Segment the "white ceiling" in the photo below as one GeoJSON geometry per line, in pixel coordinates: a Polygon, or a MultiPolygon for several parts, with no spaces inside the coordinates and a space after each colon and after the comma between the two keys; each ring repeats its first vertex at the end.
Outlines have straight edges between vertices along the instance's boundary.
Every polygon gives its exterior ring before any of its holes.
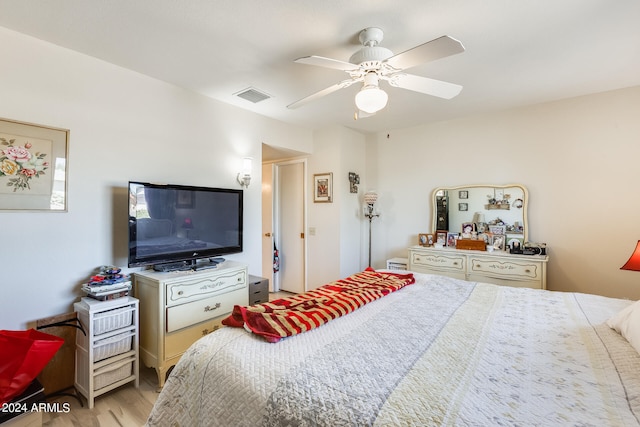
{"type": "Polygon", "coordinates": [[[0,25],[200,93],[210,97],[273,118],[311,128],[340,124],[364,132],[385,131],[424,123],[621,88],[640,85],[640,1],[636,0],[350,0],[0,0],[0,25]],[[449,101],[383,85],[390,98],[388,108],[372,117],[355,121],[353,98],[358,89],[356,84],[296,110],[287,110],[286,105],[346,78],[345,72],[293,63],[296,57],[318,55],[346,61],[359,48],[358,33],[368,26],[380,27],[386,33],[381,45],[398,53],[445,34],[462,41],[467,52],[412,68],[410,73],[464,85],[461,95],[449,101]],[[251,86],[274,97],[256,104],[233,95],[251,86]]]}

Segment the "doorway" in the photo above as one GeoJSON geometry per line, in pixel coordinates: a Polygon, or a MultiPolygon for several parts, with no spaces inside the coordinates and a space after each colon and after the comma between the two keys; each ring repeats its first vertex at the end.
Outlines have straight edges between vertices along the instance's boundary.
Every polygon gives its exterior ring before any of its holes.
{"type": "Polygon", "coordinates": [[[263,164],[263,276],[270,279],[270,292],[282,291],[301,293],[306,291],[306,203],[306,159],[292,159],[263,164]],[[273,272],[273,258],[276,247],[279,255],[279,271],[273,272]]]}

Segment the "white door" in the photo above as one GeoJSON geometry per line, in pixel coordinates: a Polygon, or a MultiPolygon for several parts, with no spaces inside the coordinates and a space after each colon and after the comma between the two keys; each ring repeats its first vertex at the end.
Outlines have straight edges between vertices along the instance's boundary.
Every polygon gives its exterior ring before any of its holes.
{"type": "Polygon", "coordinates": [[[277,218],[277,230],[275,240],[278,244],[280,259],[280,271],[274,275],[279,277],[275,280],[279,285],[280,290],[298,293],[306,292],[305,257],[305,211],[304,207],[305,199],[304,193],[305,185],[305,164],[304,160],[276,164],[277,186],[276,192],[277,206],[276,212],[277,218]]]}
{"type": "Polygon", "coordinates": [[[274,240],[273,213],[273,200],[274,196],[273,185],[273,164],[269,163],[262,166],[262,231],[263,235],[262,240],[262,277],[268,279],[271,293],[279,291],[278,284],[274,282],[273,263],[273,244],[274,240]]]}

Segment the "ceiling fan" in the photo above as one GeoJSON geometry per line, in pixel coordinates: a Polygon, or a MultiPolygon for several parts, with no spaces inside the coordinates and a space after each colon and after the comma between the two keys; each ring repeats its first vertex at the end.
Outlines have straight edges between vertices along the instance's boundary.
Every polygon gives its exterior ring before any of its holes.
{"type": "Polygon", "coordinates": [[[356,114],[356,118],[372,115],[386,106],[389,97],[379,86],[380,80],[385,80],[392,86],[410,90],[450,100],[461,92],[462,86],[455,84],[405,73],[403,70],[431,61],[464,52],[464,47],[461,42],[448,36],[442,36],[396,55],[386,48],[379,45],[383,38],[383,32],[380,28],[370,27],[360,31],[359,40],[363,47],[351,56],[348,62],[317,56],[306,56],[295,60],[294,62],[344,71],[349,74],[349,78],[286,106],[290,109],[296,109],[317,99],[359,82],[364,82],[361,90],[356,94],[355,103],[359,110],[356,114]]]}

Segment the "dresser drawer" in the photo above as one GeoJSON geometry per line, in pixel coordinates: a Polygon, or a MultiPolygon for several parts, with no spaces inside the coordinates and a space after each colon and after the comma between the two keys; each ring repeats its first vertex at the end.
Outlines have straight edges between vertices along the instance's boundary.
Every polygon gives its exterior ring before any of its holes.
{"type": "Polygon", "coordinates": [[[248,290],[249,300],[248,304],[251,305],[268,302],[269,300],[269,284],[268,279],[250,275],[249,277],[248,290]]]}
{"type": "Polygon", "coordinates": [[[211,276],[186,278],[183,280],[170,283],[166,287],[166,302],[167,306],[172,306],[185,303],[218,294],[222,292],[229,292],[238,289],[246,289],[247,279],[246,271],[242,270],[229,271],[213,277],[211,276]]]}
{"type": "Polygon", "coordinates": [[[235,305],[246,305],[248,301],[246,287],[243,288],[191,302],[166,308],[166,332],[172,332],[197,323],[230,313],[235,305]]]}
{"type": "Polygon", "coordinates": [[[164,346],[165,359],[170,359],[177,356],[181,356],[194,342],[206,335],[222,327],[222,320],[227,316],[222,316],[209,320],[189,327],[172,333],[168,333],[165,337],[164,346]]]}
{"type": "Polygon", "coordinates": [[[466,257],[455,254],[456,253],[446,254],[440,254],[426,253],[412,252],[410,260],[411,268],[416,268],[433,272],[442,271],[454,273],[458,273],[464,276],[465,272],[465,265],[466,257]]]}
{"type": "Polygon", "coordinates": [[[470,257],[469,274],[478,277],[486,276],[511,281],[536,282],[542,282],[542,276],[543,270],[541,262],[521,260],[513,261],[479,257],[470,257]]]}

